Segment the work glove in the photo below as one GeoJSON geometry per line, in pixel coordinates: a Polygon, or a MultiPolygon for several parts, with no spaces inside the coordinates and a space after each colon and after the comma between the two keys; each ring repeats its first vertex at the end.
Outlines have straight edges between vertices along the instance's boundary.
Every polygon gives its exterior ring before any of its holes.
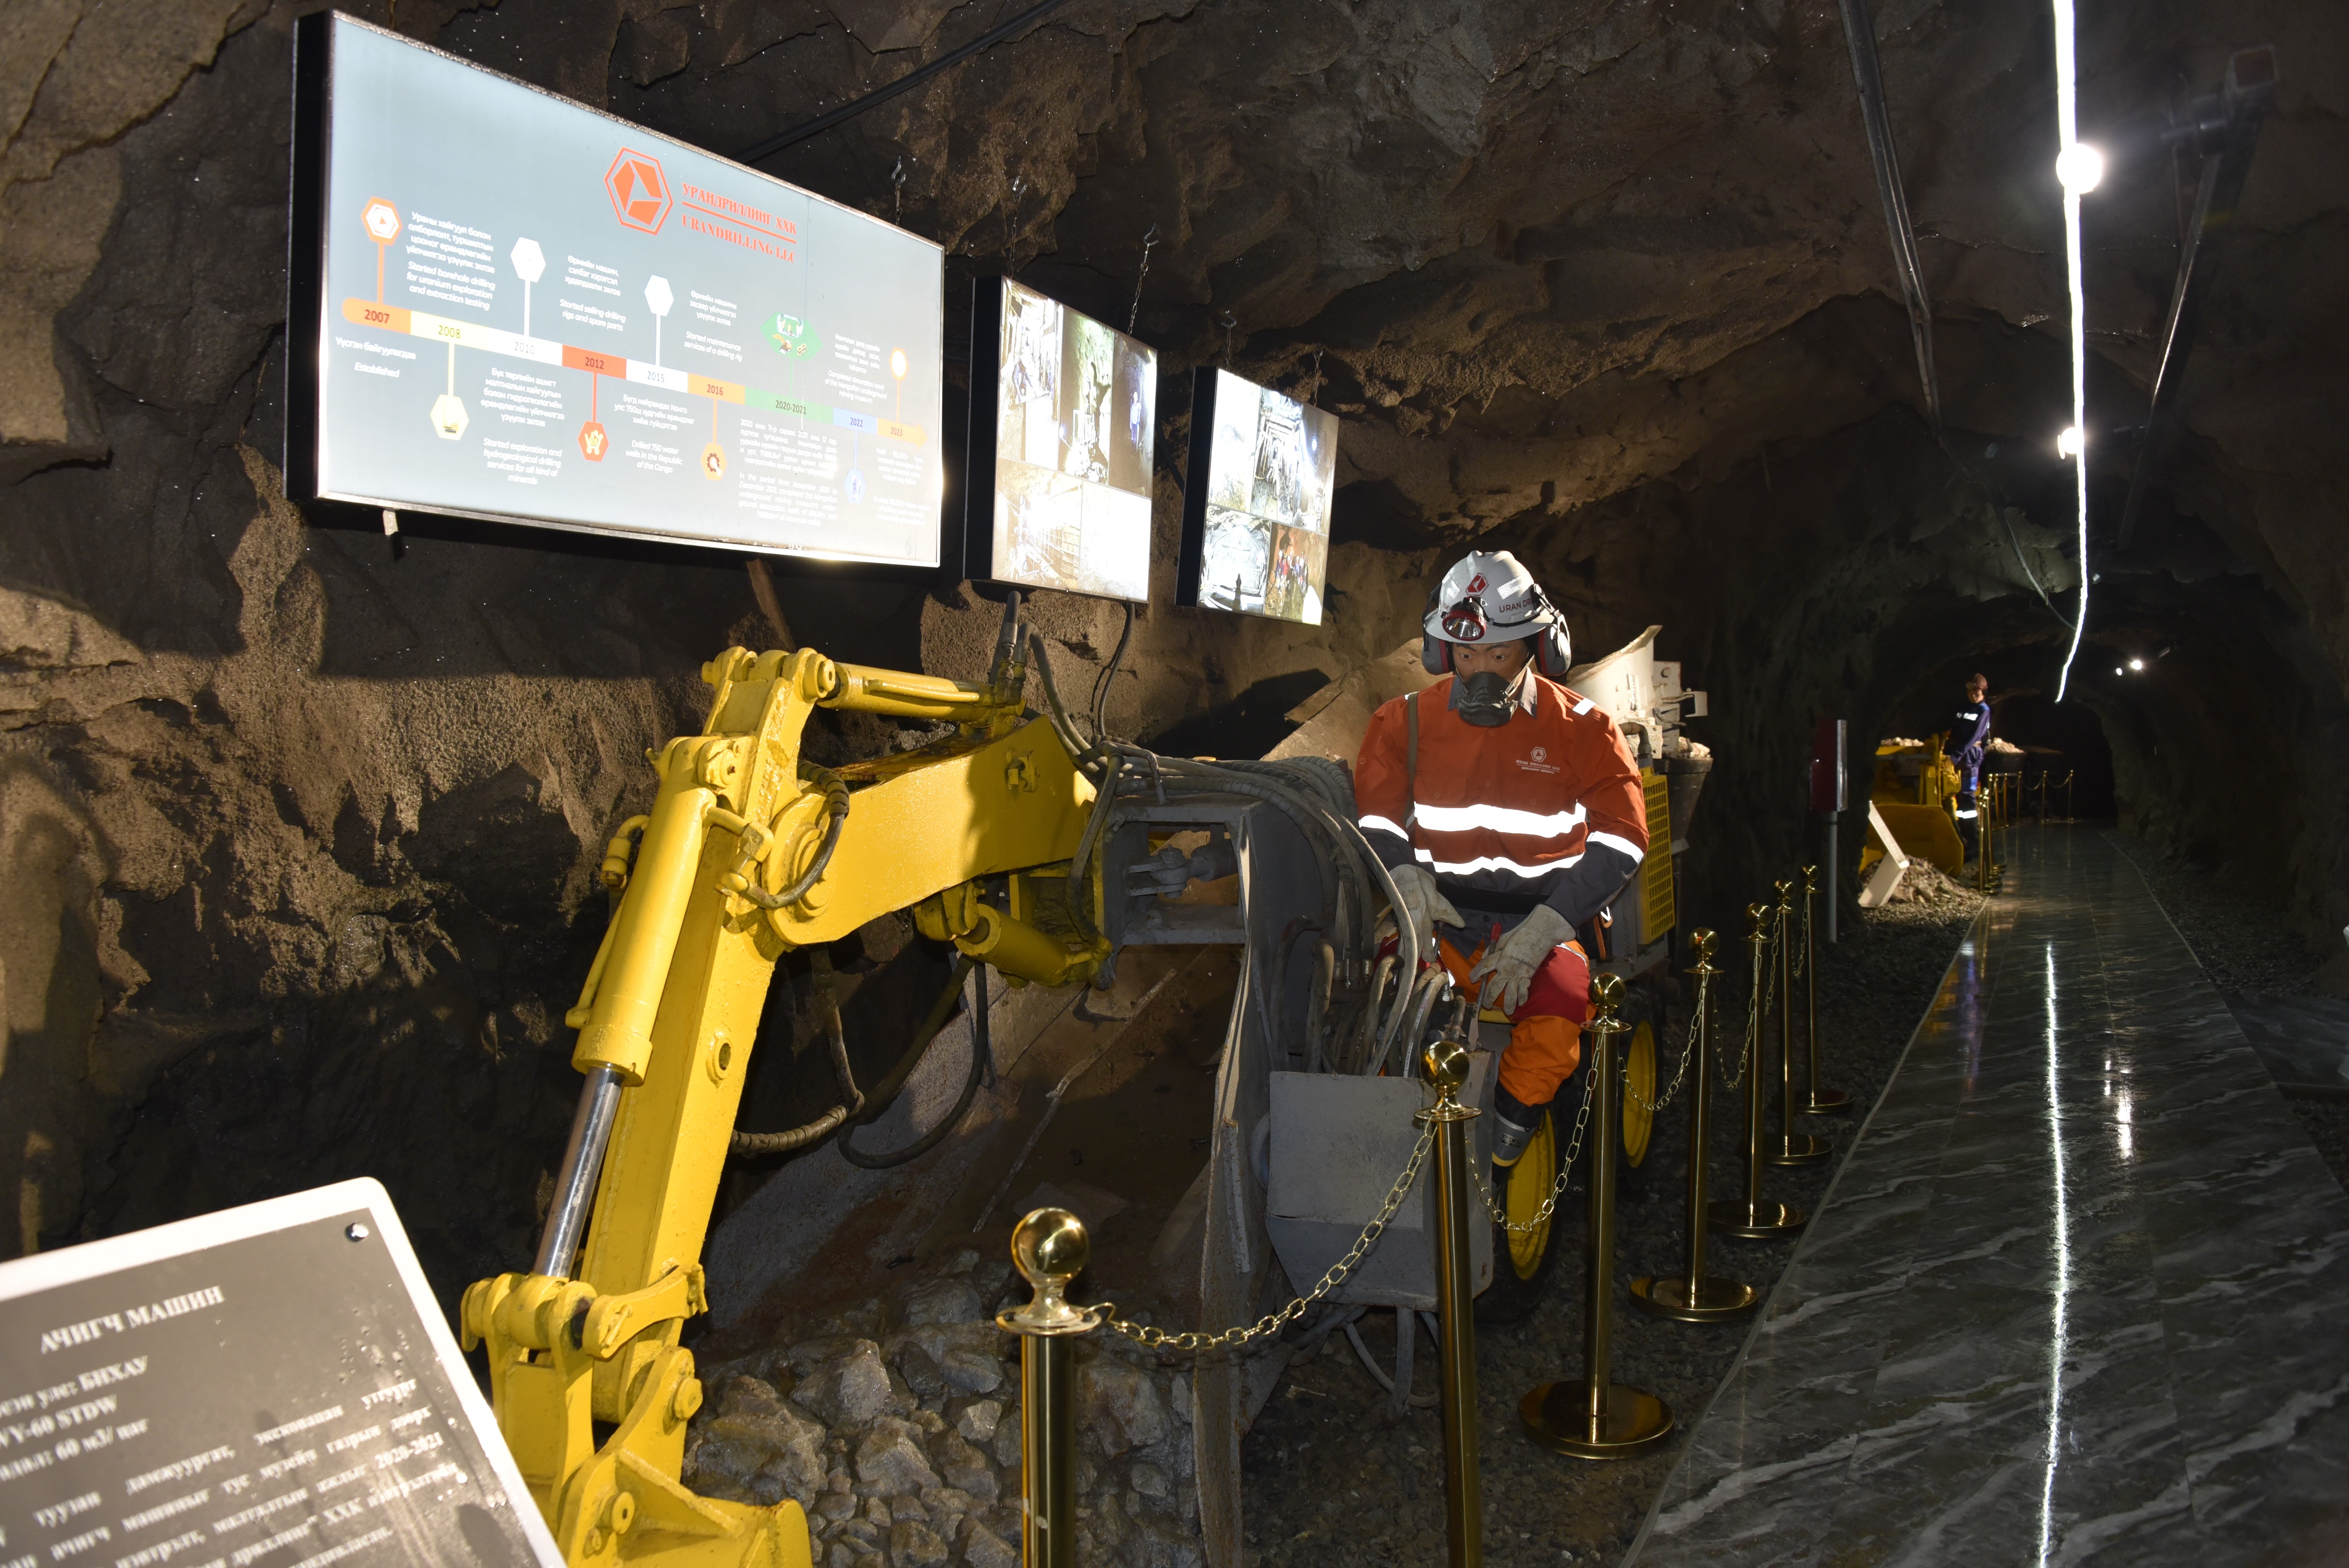
{"type": "Polygon", "coordinates": [[[1547,903],[1538,905],[1509,933],[1489,944],[1468,972],[1467,980],[1479,985],[1479,1005],[1512,1016],[1526,1004],[1533,976],[1556,947],[1572,939],[1572,925],[1554,908],[1547,903]]]}
{"type": "Polygon", "coordinates": [[[1396,911],[1399,921],[1406,920],[1415,936],[1423,961],[1434,961],[1436,954],[1433,927],[1439,923],[1457,928],[1464,926],[1464,919],[1441,892],[1434,874],[1415,863],[1393,869],[1391,873],[1401,899],[1401,907],[1396,911]]]}

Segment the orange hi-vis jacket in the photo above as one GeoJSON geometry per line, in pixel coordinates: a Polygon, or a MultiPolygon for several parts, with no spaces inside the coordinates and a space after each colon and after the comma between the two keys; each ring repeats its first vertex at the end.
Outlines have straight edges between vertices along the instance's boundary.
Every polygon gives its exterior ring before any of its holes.
{"type": "Polygon", "coordinates": [[[1453,676],[1418,693],[1416,777],[1408,761],[1406,697],[1387,701],[1373,715],[1357,760],[1354,781],[1360,827],[1386,865],[1416,862],[1436,873],[1441,890],[1475,922],[1475,910],[1523,913],[1546,902],[1577,926],[1604,910],[1638,870],[1649,846],[1644,798],[1637,768],[1614,721],[1588,699],[1529,669],[1530,712],[1521,706],[1499,727],[1470,726],[1451,706],[1453,676]]]}

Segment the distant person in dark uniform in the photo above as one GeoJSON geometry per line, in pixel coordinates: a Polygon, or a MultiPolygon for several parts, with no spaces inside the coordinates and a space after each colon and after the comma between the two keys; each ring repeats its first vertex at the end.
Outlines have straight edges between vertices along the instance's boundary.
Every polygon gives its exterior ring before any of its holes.
{"type": "Polygon", "coordinates": [[[1956,823],[1969,862],[1979,860],[1981,850],[1978,790],[1992,725],[1992,708],[1988,699],[1986,676],[1977,673],[1966,680],[1966,700],[1956,712],[1947,751],[1959,773],[1960,789],[1955,810],[1956,823]]]}

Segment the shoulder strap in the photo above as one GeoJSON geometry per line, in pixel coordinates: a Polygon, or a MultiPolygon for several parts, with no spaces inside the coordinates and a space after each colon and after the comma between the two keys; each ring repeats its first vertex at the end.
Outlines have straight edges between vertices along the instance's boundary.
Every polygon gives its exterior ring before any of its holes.
{"type": "Polygon", "coordinates": [[[1408,805],[1404,824],[1407,830],[1414,824],[1416,808],[1415,792],[1416,763],[1419,743],[1418,692],[1406,694],[1404,701],[1406,730],[1406,798],[1408,805]]]}

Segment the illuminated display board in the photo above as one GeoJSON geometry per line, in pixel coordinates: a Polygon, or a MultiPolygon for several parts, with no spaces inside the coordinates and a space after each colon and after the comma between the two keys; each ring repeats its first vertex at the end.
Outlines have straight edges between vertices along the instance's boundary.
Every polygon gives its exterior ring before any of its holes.
{"type": "Polygon", "coordinates": [[[341,15],[314,15],[298,30],[288,487],[297,500],[329,499],[709,545],[916,566],[939,563],[942,251],[926,240],[781,181],[341,15]]]}
{"type": "Polygon", "coordinates": [[[1009,279],[981,279],[974,292],[972,420],[966,534],[968,577],[1133,600],[1148,598],[1157,366],[1154,348],[1009,279]]]}
{"type": "Polygon", "coordinates": [[[1218,369],[1202,368],[1196,375],[1184,531],[1177,587],[1177,603],[1319,624],[1322,618],[1339,425],[1335,416],[1218,369]]]}

